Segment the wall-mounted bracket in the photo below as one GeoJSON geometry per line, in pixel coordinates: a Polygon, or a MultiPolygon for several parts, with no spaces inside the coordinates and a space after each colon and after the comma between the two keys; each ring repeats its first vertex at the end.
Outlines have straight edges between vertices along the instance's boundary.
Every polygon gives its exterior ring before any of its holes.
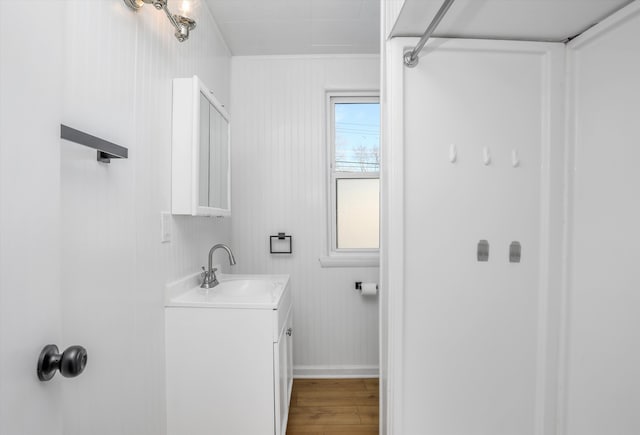
{"type": "Polygon", "coordinates": [[[485,262],[489,261],[489,242],[486,240],[480,240],[477,245],[477,261],[480,262],[485,262]]]}
{"type": "Polygon", "coordinates": [[[509,262],[514,263],[520,263],[521,259],[521,245],[518,241],[514,241],[510,244],[509,255],[509,262]]]}
{"type": "Polygon", "coordinates": [[[60,136],[63,139],[83,145],[97,150],[97,160],[104,163],[110,163],[111,159],[128,158],[128,149],[92,135],[83,132],[67,126],[61,123],[60,136]]]}

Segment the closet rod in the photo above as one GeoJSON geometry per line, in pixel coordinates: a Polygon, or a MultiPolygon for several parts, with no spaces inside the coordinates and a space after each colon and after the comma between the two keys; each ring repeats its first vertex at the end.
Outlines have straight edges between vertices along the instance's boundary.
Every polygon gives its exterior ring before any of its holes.
{"type": "Polygon", "coordinates": [[[453,4],[454,0],[445,0],[433,19],[425,31],[423,35],[413,50],[407,50],[403,56],[404,64],[409,67],[414,67],[418,64],[419,58],[418,56],[426,43],[431,36],[450,7],[453,4]]]}

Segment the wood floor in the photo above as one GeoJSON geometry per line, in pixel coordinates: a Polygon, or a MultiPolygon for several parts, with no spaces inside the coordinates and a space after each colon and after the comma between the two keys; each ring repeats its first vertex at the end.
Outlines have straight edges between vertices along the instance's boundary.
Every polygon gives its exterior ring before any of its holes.
{"type": "Polygon", "coordinates": [[[379,396],[378,389],[378,379],[294,379],[287,431],[287,435],[296,435],[300,434],[309,435],[378,435],[379,396]]]}

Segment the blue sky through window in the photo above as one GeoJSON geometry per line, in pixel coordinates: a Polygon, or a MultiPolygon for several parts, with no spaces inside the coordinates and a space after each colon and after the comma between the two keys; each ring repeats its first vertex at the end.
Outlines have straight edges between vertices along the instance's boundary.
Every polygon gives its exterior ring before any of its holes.
{"type": "Polygon", "coordinates": [[[379,172],[380,140],[380,108],[379,103],[335,103],[335,172],[379,172]]]}

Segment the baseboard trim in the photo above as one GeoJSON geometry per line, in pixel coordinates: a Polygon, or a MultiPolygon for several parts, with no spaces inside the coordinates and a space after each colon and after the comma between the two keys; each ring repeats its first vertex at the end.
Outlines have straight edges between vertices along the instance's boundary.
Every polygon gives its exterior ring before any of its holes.
{"type": "Polygon", "coordinates": [[[333,366],[294,366],[293,371],[293,377],[298,379],[313,378],[379,378],[379,366],[354,366],[350,365],[340,366],[333,366]]]}

